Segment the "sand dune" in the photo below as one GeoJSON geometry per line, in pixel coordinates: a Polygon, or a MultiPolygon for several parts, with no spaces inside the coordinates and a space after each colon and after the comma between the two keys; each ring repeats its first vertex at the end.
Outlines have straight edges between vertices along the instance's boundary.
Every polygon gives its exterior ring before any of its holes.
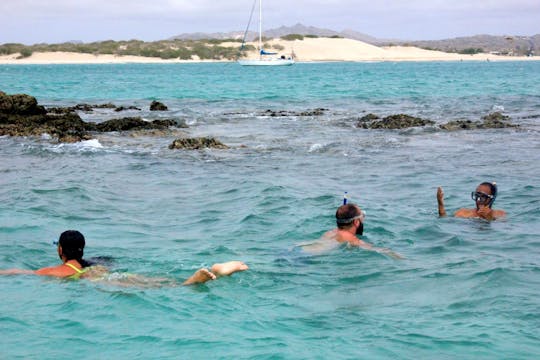
{"type": "MultiPolygon", "coordinates": [[[[296,58],[299,62],[340,61],[455,61],[477,60],[481,61],[522,60],[540,60],[540,56],[530,57],[502,56],[486,54],[465,55],[426,50],[414,47],[395,46],[389,47],[379,47],[355,40],[334,38],[306,38],[302,40],[287,41],[281,40],[272,40],[267,42],[270,46],[279,45],[285,49],[278,52],[282,54],[289,54],[294,51],[296,58]]],[[[17,59],[18,54],[0,56],[0,64],[63,64],[72,63],[76,64],[89,63],[97,64],[104,63],[166,63],[197,62],[201,60],[165,60],[158,58],[131,56],[99,55],[77,53],[55,52],[45,52],[43,53],[35,53],[31,56],[23,59],[17,59]]],[[[249,59],[257,57],[257,51],[248,54],[249,59]]],[[[237,43],[225,44],[221,46],[238,47],[237,43]]],[[[203,60],[208,63],[212,60],[203,60]]]]}

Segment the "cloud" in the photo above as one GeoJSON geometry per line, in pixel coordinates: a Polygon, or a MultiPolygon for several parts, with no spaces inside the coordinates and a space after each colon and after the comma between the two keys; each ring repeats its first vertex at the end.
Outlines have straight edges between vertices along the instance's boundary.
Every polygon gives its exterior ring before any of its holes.
{"type": "MultiPolygon", "coordinates": [[[[16,41],[31,42],[55,42],[76,39],[87,41],[112,38],[117,39],[139,38],[143,40],[154,40],[166,38],[184,32],[207,32],[241,30],[246,26],[253,0],[154,0],[0,0],[0,43],[16,41]]],[[[480,33],[508,33],[530,35],[537,33],[540,20],[540,0],[485,0],[481,1],[459,0],[378,0],[266,0],[264,4],[264,27],[269,28],[299,23],[336,30],[351,29],[378,37],[407,38],[411,39],[452,37],[456,34],[469,35],[480,33]]]]}

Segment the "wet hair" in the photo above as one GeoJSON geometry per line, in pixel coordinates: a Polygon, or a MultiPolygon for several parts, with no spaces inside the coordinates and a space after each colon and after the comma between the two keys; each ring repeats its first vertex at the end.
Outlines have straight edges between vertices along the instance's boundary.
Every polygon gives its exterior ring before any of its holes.
{"type": "Polygon", "coordinates": [[[479,185],[481,186],[488,186],[490,189],[491,195],[494,197],[490,200],[489,207],[491,208],[497,196],[497,187],[496,183],[484,182],[479,185]]]}
{"type": "Polygon", "coordinates": [[[350,204],[343,205],[338,208],[336,212],[336,223],[338,228],[341,229],[349,228],[354,220],[350,220],[350,222],[344,222],[344,220],[352,219],[360,214],[358,206],[352,203],[348,203],[350,204]]]}
{"type": "Polygon", "coordinates": [[[86,261],[82,258],[84,254],[85,240],[83,234],[78,231],[74,230],[67,230],[61,234],[58,242],[62,249],[62,253],[66,258],[66,260],[77,260],[83,268],[92,265],[86,261]]]}

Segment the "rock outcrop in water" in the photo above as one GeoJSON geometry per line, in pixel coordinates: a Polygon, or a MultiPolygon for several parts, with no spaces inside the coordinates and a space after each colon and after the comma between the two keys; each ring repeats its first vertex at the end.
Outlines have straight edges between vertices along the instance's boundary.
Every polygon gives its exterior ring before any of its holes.
{"type": "Polygon", "coordinates": [[[24,94],[20,94],[8,95],[0,90],[0,114],[13,115],[27,116],[36,115],[42,115],[46,113],[44,106],[39,106],[37,101],[34,97],[24,94]]]}
{"type": "Polygon", "coordinates": [[[324,115],[324,113],[329,110],[328,109],[322,108],[318,108],[299,112],[295,111],[279,110],[271,110],[269,109],[264,111],[257,115],[262,116],[278,117],[295,116],[319,116],[324,115]]]}
{"type": "Polygon", "coordinates": [[[510,117],[503,114],[499,112],[495,112],[482,117],[482,121],[460,120],[451,121],[447,123],[439,126],[442,129],[451,131],[460,130],[482,129],[497,128],[514,128],[520,126],[515,124],[510,123],[510,117]]]}
{"type": "Polygon", "coordinates": [[[430,125],[434,125],[434,122],[430,120],[419,118],[404,114],[398,114],[385,117],[380,121],[378,116],[371,113],[361,118],[358,122],[356,126],[366,129],[400,129],[430,125]]]}
{"type": "Polygon", "coordinates": [[[49,115],[44,107],[38,105],[37,100],[33,97],[28,95],[22,94],[9,95],[0,91],[0,135],[21,136],[39,136],[45,133],[49,134],[62,142],[73,142],[82,140],[86,140],[91,138],[87,131],[87,125],[77,114],[68,112],[63,114],[57,114],[49,115]]]}
{"type": "MultiPolygon", "coordinates": [[[[9,95],[0,91],[0,135],[19,136],[40,136],[45,133],[55,138],[60,142],[74,142],[91,139],[94,132],[126,131],[133,130],[162,130],[176,125],[175,120],[155,120],[151,122],[146,121],[139,117],[129,117],[111,120],[100,123],[86,122],[82,120],[75,110],[85,111],[97,106],[85,104],[80,104],[74,107],[60,108],[54,108],[49,112],[44,107],[39,105],[36,99],[30,95],[22,94],[9,95]]],[[[110,108],[117,108],[112,104],[106,104],[97,107],[110,108]]]]}
{"type": "Polygon", "coordinates": [[[177,124],[172,120],[155,120],[151,122],[146,121],[139,117],[126,117],[118,119],[113,119],[99,123],[95,124],[95,130],[102,132],[123,131],[149,129],[162,129],[167,128],[171,126],[175,126],[177,124]]]}
{"type": "Polygon", "coordinates": [[[169,146],[169,149],[181,149],[194,150],[206,148],[229,149],[227,148],[229,147],[214,138],[208,137],[199,137],[195,138],[182,138],[174,140],[169,146]]]}
{"type": "Polygon", "coordinates": [[[157,101],[152,101],[152,102],[150,106],[150,111],[167,111],[168,109],[168,107],[162,103],[157,101]]]}
{"type": "MultiPolygon", "coordinates": [[[[369,129],[401,129],[413,127],[420,127],[430,125],[435,125],[434,121],[419,118],[404,114],[398,114],[385,117],[382,120],[377,114],[369,113],[358,120],[356,126],[360,128],[369,129]]],[[[440,129],[452,131],[457,130],[482,129],[497,128],[519,127],[519,125],[511,124],[509,116],[504,115],[499,112],[495,112],[482,117],[482,121],[460,120],[451,121],[445,124],[438,125],[440,129]]]]}

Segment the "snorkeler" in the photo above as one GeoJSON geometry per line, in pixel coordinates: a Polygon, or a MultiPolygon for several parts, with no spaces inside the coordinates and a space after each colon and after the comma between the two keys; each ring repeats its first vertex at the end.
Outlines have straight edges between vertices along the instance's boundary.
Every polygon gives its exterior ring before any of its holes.
{"type": "MultiPolygon", "coordinates": [[[[497,187],[496,183],[482,182],[471,194],[472,199],[475,201],[476,207],[475,209],[468,209],[464,208],[457,210],[454,214],[455,217],[466,218],[480,218],[488,220],[494,220],[506,216],[506,212],[502,210],[495,210],[491,208],[497,196],[497,187]]],[[[438,210],[440,218],[447,215],[444,205],[444,193],[442,187],[438,187],[437,192],[438,210]]]]}
{"type": "Polygon", "coordinates": [[[397,259],[401,259],[404,257],[397,253],[396,253],[389,249],[375,247],[357,237],[363,235],[365,215],[367,214],[355,204],[347,202],[346,197],[344,200],[344,204],[338,208],[335,215],[336,217],[336,228],[325,233],[322,237],[322,239],[334,241],[341,243],[346,243],[353,246],[368,250],[386,254],[397,259]]]}
{"type": "MultiPolygon", "coordinates": [[[[94,281],[105,279],[108,272],[107,268],[101,265],[94,264],[83,259],[85,240],[84,236],[78,231],[74,230],[69,230],[62,233],[60,236],[57,249],[58,255],[62,261],[60,265],[33,270],[14,269],[4,270],[0,270],[0,275],[28,274],[75,279],[83,278],[94,281]]],[[[188,285],[207,282],[215,279],[220,276],[227,276],[239,271],[247,270],[248,266],[242,262],[238,261],[232,261],[219,264],[214,264],[210,270],[203,268],[198,270],[186,280],[181,285],[188,285]]],[[[176,284],[168,279],[158,279],[148,278],[133,274],[128,274],[128,276],[116,276],[111,283],[123,286],[158,286],[165,283],[176,284]]]]}

